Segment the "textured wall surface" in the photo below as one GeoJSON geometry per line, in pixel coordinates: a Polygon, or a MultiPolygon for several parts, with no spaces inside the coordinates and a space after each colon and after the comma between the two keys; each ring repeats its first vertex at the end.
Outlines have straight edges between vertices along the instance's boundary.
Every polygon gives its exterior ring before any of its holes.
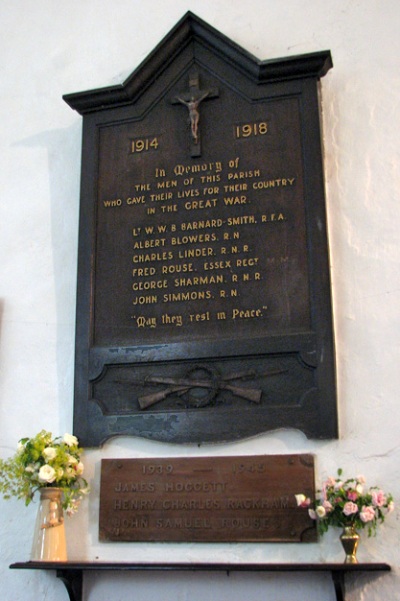
{"type": "MultiPolygon", "coordinates": [[[[327,562],[343,560],[337,531],[332,531],[317,544],[99,544],[97,531],[100,459],[104,457],[141,457],[260,454],[312,452],[316,457],[317,484],[341,466],[348,475],[364,474],[370,484],[379,484],[400,499],[399,422],[400,244],[400,164],[399,117],[400,79],[399,0],[336,0],[327,4],[318,0],[276,2],[272,0],[146,0],[70,0],[66,3],[2,0],[0,7],[1,155],[0,184],[0,455],[7,458],[14,451],[17,440],[45,428],[58,435],[72,429],[72,407],[75,301],[81,134],[81,118],[62,101],[62,94],[121,83],[189,9],[261,60],[330,49],[335,66],[322,80],[325,165],[336,343],[340,440],[319,442],[306,439],[300,432],[283,430],[233,444],[196,447],[168,445],[135,439],[119,439],[85,455],[86,472],[93,492],[67,526],[70,559],[130,561],[253,562],[284,561],[327,562]]],[[[313,601],[335,599],[329,575],[175,574],[101,575],[86,578],[85,601],[161,598],[165,601],[228,599],[292,601],[304,598],[313,601]]],[[[48,573],[8,570],[9,563],[28,560],[36,506],[0,500],[0,573],[3,601],[66,600],[64,586],[48,573]]],[[[363,537],[359,554],[361,561],[384,561],[392,564],[392,573],[376,576],[359,575],[348,580],[349,601],[400,600],[399,514],[397,509],[375,538],[363,537]]]]}

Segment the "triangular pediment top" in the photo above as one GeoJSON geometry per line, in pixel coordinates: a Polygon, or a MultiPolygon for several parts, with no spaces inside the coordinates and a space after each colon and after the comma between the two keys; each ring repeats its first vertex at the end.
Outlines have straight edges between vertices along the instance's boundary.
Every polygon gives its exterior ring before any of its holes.
{"type": "Polygon", "coordinates": [[[329,50],[283,58],[260,60],[234,42],[191,12],[187,13],[122,84],[81,92],[63,95],[63,99],[70,107],[78,111],[81,115],[132,104],[159,76],[190,43],[197,43],[202,45],[259,84],[310,77],[318,79],[325,75],[332,66],[331,54],[329,50]]]}

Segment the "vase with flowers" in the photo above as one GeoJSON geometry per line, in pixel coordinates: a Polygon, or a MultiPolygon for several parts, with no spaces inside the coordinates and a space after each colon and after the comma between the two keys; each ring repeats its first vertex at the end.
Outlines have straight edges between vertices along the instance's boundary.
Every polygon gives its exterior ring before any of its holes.
{"type": "Polygon", "coordinates": [[[12,497],[24,500],[26,505],[30,504],[37,492],[41,497],[36,522],[31,558],[32,560],[57,561],[67,561],[64,521],[64,510],[69,517],[77,511],[80,501],[89,491],[88,483],[83,476],[84,468],[81,458],[83,451],[74,435],[66,434],[62,437],[53,437],[51,432],[43,430],[33,437],[20,439],[16,453],[10,458],[0,461],[0,492],[6,500],[12,497]]]}
{"type": "Polygon", "coordinates": [[[337,478],[330,477],[324,482],[317,499],[313,501],[302,493],[295,495],[297,504],[301,508],[307,509],[311,518],[317,521],[320,534],[326,533],[330,526],[343,528],[340,539],[345,552],[345,563],[357,563],[356,553],[360,537],[357,531],[366,529],[369,537],[376,534],[378,524],[384,522],[386,517],[394,508],[394,502],[391,494],[387,494],[377,486],[367,488],[365,478],[360,476],[343,480],[341,468],[337,473],[337,478]]]}

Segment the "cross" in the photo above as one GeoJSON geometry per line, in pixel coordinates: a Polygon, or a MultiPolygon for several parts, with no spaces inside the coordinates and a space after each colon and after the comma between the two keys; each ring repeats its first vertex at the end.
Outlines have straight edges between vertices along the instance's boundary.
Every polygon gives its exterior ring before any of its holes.
{"type": "Polygon", "coordinates": [[[176,96],[171,100],[172,104],[181,104],[187,107],[189,112],[190,134],[191,145],[190,146],[190,155],[193,157],[201,156],[201,145],[199,125],[200,117],[199,106],[202,101],[214,98],[219,96],[219,90],[216,88],[211,88],[207,90],[201,90],[199,83],[199,75],[197,69],[189,74],[189,91],[176,96]]]}

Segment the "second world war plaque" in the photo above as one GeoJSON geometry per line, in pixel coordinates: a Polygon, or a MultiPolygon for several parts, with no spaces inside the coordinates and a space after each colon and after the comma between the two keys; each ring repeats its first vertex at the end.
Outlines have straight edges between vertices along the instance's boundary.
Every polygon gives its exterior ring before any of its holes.
{"type": "Polygon", "coordinates": [[[262,456],[169,458],[155,459],[103,459],[101,470],[99,537],[101,541],[262,542],[315,542],[317,538],[316,523],[309,517],[307,509],[296,507],[295,495],[300,491],[309,497],[314,497],[314,459],[311,454],[262,456]]]}
{"type": "Polygon", "coordinates": [[[99,444],[110,436],[131,434],[172,442],[231,441],[278,427],[297,427],[311,437],[324,438],[337,436],[333,342],[317,83],[331,66],[330,52],[261,63],[189,12],[123,86],[65,96],[65,100],[84,116],[76,355],[75,432],[86,446],[99,444]]]}

